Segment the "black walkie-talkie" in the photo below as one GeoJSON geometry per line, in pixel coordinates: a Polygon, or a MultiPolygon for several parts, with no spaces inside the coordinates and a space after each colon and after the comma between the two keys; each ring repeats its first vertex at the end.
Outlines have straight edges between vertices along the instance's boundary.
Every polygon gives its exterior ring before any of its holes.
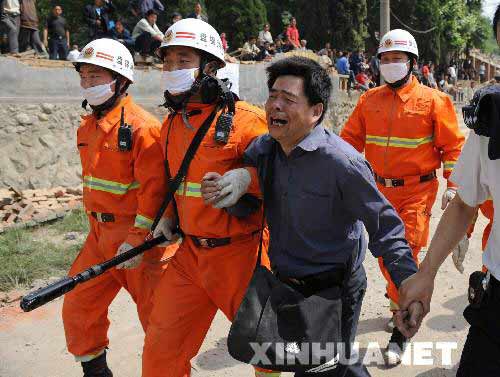
{"type": "Polygon", "coordinates": [[[132,131],[131,126],[125,123],[124,118],[124,107],[122,107],[121,114],[120,126],[118,132],[118,147],[120,151],[128,151],[132,150],[132,131]]]}

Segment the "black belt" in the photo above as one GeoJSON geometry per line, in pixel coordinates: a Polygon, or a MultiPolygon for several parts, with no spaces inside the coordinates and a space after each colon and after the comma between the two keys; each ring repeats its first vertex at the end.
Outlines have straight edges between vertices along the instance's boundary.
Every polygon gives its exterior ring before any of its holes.
{"type": "MultiPolygon", "coordinates": [[[[405,180],[403,177],[402,179],[384,178],[374,173],[375,179],[377,182],[385,186],[386,187],[400,187],[405,185],[405,180]]],[[[434,179],[438,177],[437,176],[436,171],[434,171],[430,173],[419,177],[419,182],[421,183],[429,181],[434,179]]]]}
{"type": "Polygon", "coordinates": [[[115,217],[113,214],[109,213],[90,212],[88,212],[90,215],[100,222],[113,222],[115,221],[115,217]]]}
{"type": "Polygon", "coordinates": [[[345,278],[346,270],[345,268],[335,268],[335,269],[312,275],[310,275],[300,278],[294,278],[286,276],[277,272],[275,272],[276,277],[281,281],[297,290],[306,296],[309,296],[324,289],[334,286],[342,286],[345,278]]]}
{"type": "Polygon", "coordinates": [[[227,245],[231,243],[231,239],[230,237],[222,238],[202,238],[194,236],[190,236],[190,237],[193,241],[197,247],[212,248],[214,248],[227,245]]]}
{"type": "Polygon", "coordinates": [[[193,241],[197,247],[210,248],[214,248],[228,245],[232,242],[236,242],[253,237],[255,234],[260,232],[260,229],[249,234],[234,237],[218,238],[208,238],[200,237],[189,235],[189,236],[193,241]]]}

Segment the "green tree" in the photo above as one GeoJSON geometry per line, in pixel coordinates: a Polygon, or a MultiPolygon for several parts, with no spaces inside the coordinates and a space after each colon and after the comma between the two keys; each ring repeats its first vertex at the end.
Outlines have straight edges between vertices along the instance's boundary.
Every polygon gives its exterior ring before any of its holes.
{"type": "Polygon", "coordinates": [[[221,0],[207,0],[208,14],[210,19],[210,23],[214,26],[219,33],[225,32],[232,50],[242,46],[243,44],[250,35],[257,35],[259,31],[267,21],[266,8],[261,0],[235,0],[231,1],[221,0]]]}

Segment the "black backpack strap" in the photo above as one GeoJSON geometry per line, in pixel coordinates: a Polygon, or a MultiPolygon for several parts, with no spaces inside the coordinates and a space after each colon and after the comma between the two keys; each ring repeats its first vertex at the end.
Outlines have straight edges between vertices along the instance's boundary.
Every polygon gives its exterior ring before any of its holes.
{"type": "MultiPolygon", "coordinates": [[[[168,184],[168,191],[160,208],[156,215],[156,216],[151,227],[150,234],[152,234],[162,217],[169,204],[173,200],[175,193],[186,175],[190,164],[195,155],[197,150],[211,125],[214,120],[216,115],[220,108],[220,104],[217,104],[210,115],[205,120],[196,133],[184,157],[180,167],[176,175],[173,179],[169,179],[168,184]]],[[[168,158],[166,155],[166,169],[169,170],[168,163],[168,158]]]]}

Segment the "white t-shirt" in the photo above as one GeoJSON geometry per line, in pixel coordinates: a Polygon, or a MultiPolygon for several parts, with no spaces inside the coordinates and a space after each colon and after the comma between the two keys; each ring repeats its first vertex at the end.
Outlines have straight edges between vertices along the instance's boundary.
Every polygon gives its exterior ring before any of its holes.
{"type": "Polygon", "coordinates": [[[77,50],[72,50],[68,53],[67,60],[73,62],[77,60],[79,56],[80,52],[77,50]]]}
{"type": "MultiPolygon", "coordinates": [[[[500,159],[492,161],[488,156],[488,148],[489,138],[477,135],[471,131],[453,171],[450,180],[459,186],[458,193],[465,204],[472,207],[476,207],[492,197],[494,206],[500,209],[500,159]]],[[[494,217],[492,229],[483,256],[483,263],[497,280],[500,280],[500,230],[499,221],[500,211],[494,211],[494,217]]]]}

